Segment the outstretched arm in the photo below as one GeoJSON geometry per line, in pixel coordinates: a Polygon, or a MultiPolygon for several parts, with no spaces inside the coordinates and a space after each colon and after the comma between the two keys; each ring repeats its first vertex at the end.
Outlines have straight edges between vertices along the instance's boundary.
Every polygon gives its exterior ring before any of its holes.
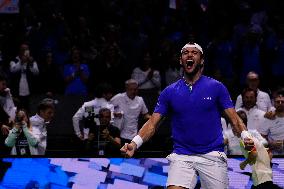
{"type": "Polygon", "coordinates": [[[154,134],[162,118],[162,115],[158,113],[153,113],[149,120],[147,121],[139,131],[137,136],[132,140],[130,144],[127,144],[127,143],[121,148],[121,152],[127,157],[132,157],[134,154],[135,150],[141,146],[143,142],[145,142],[149,140],[154,134]]]}

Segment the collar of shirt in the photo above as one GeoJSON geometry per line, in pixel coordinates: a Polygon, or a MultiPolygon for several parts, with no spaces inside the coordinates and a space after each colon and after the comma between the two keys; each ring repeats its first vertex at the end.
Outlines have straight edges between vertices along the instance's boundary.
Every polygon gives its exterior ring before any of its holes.
{"type": "Polygon", "coordinates": [[[125,97],[128,103],[129,101],[132,102],[138,97],[136,96],[135,95],[134,99],[129,98],[126,93],[125,91],[123,94],[125,97]]]}
{"type": "Polygon", "coordinates": [[[45,127],[46,124],[43,118],[37,114],[36,113],[35,118],[37,121],[38,122],[34,125],[33,126],[41,127],[45,127]]]}
{"type": "Polygon", "coordinates": [[[192,83],[188,83],[185,77],[182,77],[182,80],[185,84],[190,92],[192,92],[193,88],[194,85],[195,87],[196,83],[198,83],[200,81],[203,76],[202,74],[197,80],[192,83]]]}
{"type": "Polygon", "coordinates": [[[186,86],[187,86],[191,93],[192,89],[193,84],[188,83],[184,77],[182,78],[186,86]]]}
{"type": "Polygon", "coordinates": [[[241,108],[237,110],[237,111],[241,109],[241,110],[245,111],[245,112],[247,115],[248,116],[254,112],[254,113],[258,110],[260,110],[257,106],[256,104],[255,106],[251,108],[248,110],[244,107],[241,108]]]}
{"type": "Polygon", "coordinates": [[[95,98],[94,100],[101,103],[108,103],[108,101],[104,98],[95,98]]]}

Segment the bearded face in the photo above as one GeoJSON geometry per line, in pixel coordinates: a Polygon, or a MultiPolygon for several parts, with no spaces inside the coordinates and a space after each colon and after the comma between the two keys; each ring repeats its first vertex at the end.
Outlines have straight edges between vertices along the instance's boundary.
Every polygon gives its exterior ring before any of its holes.
{"type": "Polygon", "coordinates": [[[182,66],[186,75],[190,76],[194,76],[198,71],[202,69],[203,65],[203,61],[202,54],[197,48],[193,47],[187,47],[182,49],[180,60],[180,63],[182,66]]]}
{"type": "Polygon", "coordinates": [[[274,105],[276,109],[277,112],[284,112],[284,96],[280,95],[281,96],[276,97],[274,101],[274,105]]]}

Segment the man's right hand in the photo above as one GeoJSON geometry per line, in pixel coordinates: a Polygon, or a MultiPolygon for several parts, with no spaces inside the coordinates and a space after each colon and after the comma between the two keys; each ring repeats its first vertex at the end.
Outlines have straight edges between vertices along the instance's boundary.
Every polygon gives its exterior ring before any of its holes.
{"type": "Polygon", "coordinates": [[[276,118],[276,112],[274,111],[269,111],[265,113],[264,116],[264,117],[268,119],[273,120],[276,118]]]}
{"type": "Polygon", "coordinates": [[[78,134],[77,133],[77,137],[82,141],[84,141],[84,133],[80,132],[82,133],[78,134]]]}
{"type": "Polygon", "coordinates": [[[129,145],[129,143],[125,143],[125,145],[120,149],[121,153],[125,156],[123,157],[131,157],[133,156],[135,151],[137,147],[137,145],[133,142],[132,141],[129,145]]]}

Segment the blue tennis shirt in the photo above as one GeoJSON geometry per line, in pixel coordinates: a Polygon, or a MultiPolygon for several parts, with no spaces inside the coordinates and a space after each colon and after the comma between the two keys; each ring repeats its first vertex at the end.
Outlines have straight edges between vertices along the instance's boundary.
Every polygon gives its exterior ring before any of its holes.
{"type": "Polygon", "coordinates": [[[205,76],[201,76],[192,86],[192,91],[186,84],[185,80],[181,79],[165,88],[161,93],[154,111],[155,113],[159,113],[163,116],[168,116],[171,118],[172,136],[174,144],[174,148],[173,152],[179,154],[204,154],[213,151],[224,151],[223,137],[221,123],[221,112],[226,109],[233,108],[233,104],[227,89],[221,82],[205,76]]]}

